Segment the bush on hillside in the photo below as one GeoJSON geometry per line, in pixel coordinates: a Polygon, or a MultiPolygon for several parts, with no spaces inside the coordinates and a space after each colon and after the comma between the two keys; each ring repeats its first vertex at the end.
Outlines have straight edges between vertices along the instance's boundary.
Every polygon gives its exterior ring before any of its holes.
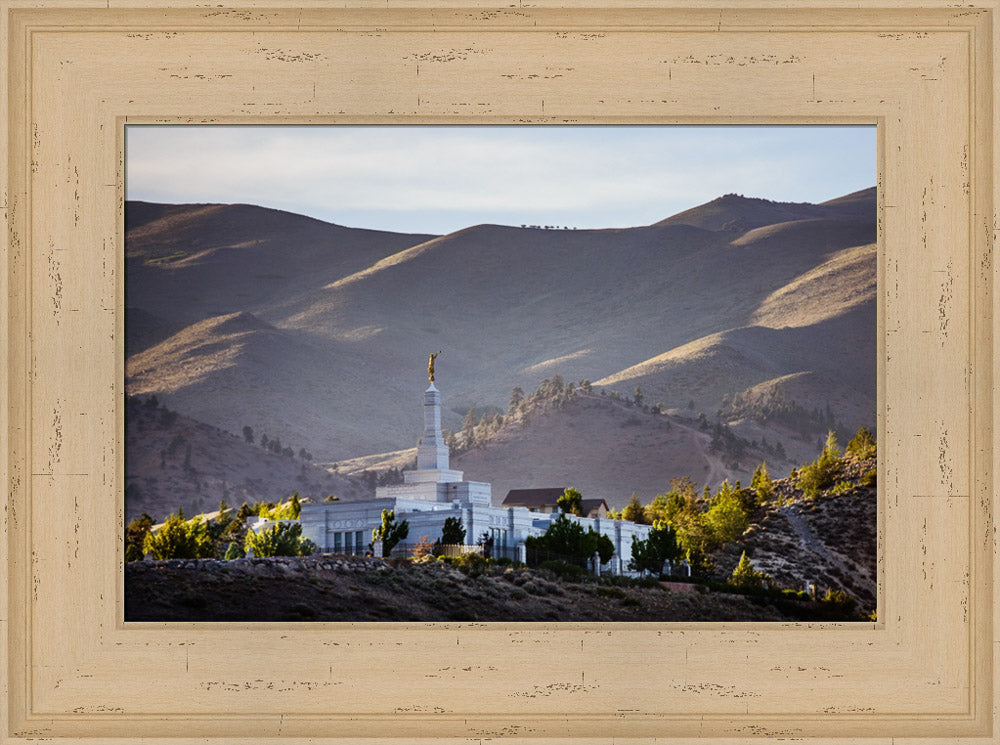
{"type": "Polygon", "coordinates": [[[154,559],[161,560],[180,558],[190,559],[211,557],[215,555],[214,546],[205,523],[197,517],[189,521],[184,520],[182,516],[171,514],[160,529],[146,534],[143,545],[143,553],[150,552],[154,559]]]}
{"type": "Polygon", "coordinates": [[[809,464],[802,466],[798,473],[798,486],[803,492],[806,497],[812,498],[818,496],[821,492],[834,484],[841,467],[840,451],[836,441],[835,433],[831,430],[828,434],[827,440],[817,460],[809,464]]]}
{"type": "Polygon", "coordinates": [[[251,549],[256,557],[291,556],[302,556],[309,555],[315,552],[316,548],[315,544],[308,540],[301,537],[301,525],[297,523],[277,523],[259,532],[249,531],[244,542],[244,551],[248,553],[251,549]]]}

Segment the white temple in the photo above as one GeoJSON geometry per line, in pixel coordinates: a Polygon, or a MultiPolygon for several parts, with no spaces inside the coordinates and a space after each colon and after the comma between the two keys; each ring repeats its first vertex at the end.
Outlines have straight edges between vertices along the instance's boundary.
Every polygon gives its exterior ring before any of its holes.
{"type": "MultiPolygon", "coordinates": [[[[373,530],[380,525],[382,510],[392,510],[397,523],[406,520],[410,524],[406,544],[415,544],[425,537],[432,542],[440,538],[445,520],[450,517],[459,519],[466,532],[466,544],[478,544],[485,535],[492,539],[492,555],[524,560],[524,538],[543,535],[558,513],[542,513],[523,507],[497,507],[492,504],[491,484],[464,480],[464,473],[450,468],[448,447],[444,443],[441,430],[441,394],[434,384],[432,364],[430,386],[424,393],[424,431],[417,450],[417,469],[403,472],[404,484],[377,488],[374,500],[302,503],[300,519],[303,537],[310,539],[325,553],[365,554],[369,549],[373,530]]],[[[608,536],[615,545],[615,553],[610,562],[598,569],[616,574],[626,572],[633,537],[645,540],[651,528],[628,521],[570,516],[569,518],[608,536]]]]}
{"type": "Polygon", "coordinates": [[[449,448],[444,444],[441,428],[441,394],[432,381],[424,394],[424,431],[417,449],[417,469],[403,471],[404,483],[400,485],[380,487],[376,490],[376,499],[394,498],[413,499],[440,503],[458,501],[487,506],[491,506],[491,487],[490,483],[463,481],[463,472],[449,469],[449,448]]]}

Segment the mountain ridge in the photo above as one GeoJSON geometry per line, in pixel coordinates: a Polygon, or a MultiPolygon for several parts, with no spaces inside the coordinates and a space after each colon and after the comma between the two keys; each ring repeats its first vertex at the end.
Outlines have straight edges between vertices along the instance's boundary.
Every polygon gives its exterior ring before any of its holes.
{"type": "MultiPolygon", "coordinates": [[[[483,224],[442,236],[365,231],[251,206],[172,206],[128,203],[126,210],[127,391],[134,395],[156,395],[168,406],[236,434],[246,425],[301,444],[326,463],[411,448],[423,427],[420,401],[427,353],[444,349],[439,365],[445,426],[456,430],[469,407],[506,409],[512,388],[533,389],[542,377],[584,380],[628,395],[639,385],[649,401],[677,414],[730,416],[724,400],[747,391],[761,397],[792,389],[805,409],[829,407],[846,429],[874,425],[876,192],[869,188],[818,205],[773,202],[729,195],[645,227],[598,230],[558,230],[483,224]]],[[[794,433],[732,415],[732,426],[752,439],[764,436],[787,443],[790,454],[814,445],[814,433],[794,433]]],[[[570,431],[550,435],[568,441],[570,431]]]]}

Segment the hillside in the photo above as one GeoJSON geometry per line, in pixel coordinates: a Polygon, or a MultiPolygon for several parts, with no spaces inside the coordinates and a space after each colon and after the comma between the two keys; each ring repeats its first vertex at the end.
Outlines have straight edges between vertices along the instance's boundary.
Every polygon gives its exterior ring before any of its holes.
{"type": "MultiPolygon", "coordinates": [[[[748,441],[781,442],[791,458],[807,454],[831,421],[846,433],[875,421],[875,192],[871,189],[818,205],[777,203],[730,195],[650,226],[610,230],[551,230],[480,225],[439,237],[356,230],[249,205],[155,205],[130,202],[126,210],[126,384],[129,395],[154,395],[172,409],[238,436],[245,425],[312,451],[317,462],[331,463],[412,448],[422,428],[420,400],[428,352],[444,350],[437,366],[447,428],[458,429],[468,408],[506,410],[512,389],[532,390],[545,378],[594,381],[594,386],[629,397],[639,385],[647,401],[685,419],[720,418],[748,441]],[[769,413],[782,407],[830,415],[776,420],[769,413]]],[[[566,468],[548,460],[568,458],[578,479],[614,496],[677,476],[670,450],[692,454],[703,469],[698,437],[679,425],[649,446],[633,447],[649,434],[600,407],[583,411],[595,421],[552,421],[542,440],[505,444],[523,477],[549,481],[566,468]],[[597,448],[625,448],[661,461],[661,473],[645,475],[640,456],[605,456],[597,448]]],[[[487,450],[456,462],[472,479],[507,479],[487,450]]],[[[721,477],[733,474],[709,466],[706,473],[721,477]]]]}
{"type": "Polygon", "coordinates": [[[857,460],[848,458],[844,460],[839,479],[849,482],[850,486],[842,491],[828,489],[814,499],[805,498],[790,478],[775,480],[775,503],[760,508],[752,517],[751,525],[741,538],[715,555],[716,577],[721,579],[729,576],[744,550],[757,569],[767,573],[781,586],[801,589],[805,581],[813,582],[817,587],[843,590],[858,600],[861,607],[870,611],[876,608],[877,536],[877,497],[875,485],[863,485],[862,476],[875,468],[875,459],[857,460]]]}
{"type": "Polygon", "coordinates": [[[548,572],[497,566],[471,576],[440,562],[414,564],[328,555],[311,557],[272,559],[137,561],[125,565],[125,621],[734,621],[857,620],[824,603],[780,602],[726,593],[700,593],[692,587],[672,590],[656,582],[637,584],[592,581],[578,582],[564,581],[548,572]]]}
{"type": "Polygon", "coordinates": [[[738,458],[724,450],[712,451],[712,432],[699,428],[693,420],[664,414],[656,414],[624,400],[594,393],[577,393],[567,400],[549,400],[516,415],[486,441],[453,457],[453,467],[464,469],[468,477],[493,483],[494,502],[500,504],[510,488],[574,486],[586,497],[603,497],[613,509],[622,507],[634,492],[646,500],[668,489],[671,477],[687,475],[699,483],[715,484],[725,479],[747,481],[754,468],[768,455],[750,447],[738,458]]]}
{"type": "MultiPolygon", "coordinates": [[[[125,524],[145,512],[158,522],[181,507],[187,515],[216,510],[223,499],[231,506],[238,507],[242,502],[278,501],[297,490],[301,496],[322,499],[332,493],[345,500],[366,496],[369,490],[355,480],[331,473],[302,458],[297,447],[292,455],[276,454],[235,435],[177,413],[153,401],[131,398],[126,401],[125,462],[125,524]]],[[[256,433],[255,444],[259,441],[260,433],[256,433]]],[[[286,443],[289,448],[298,443],[286,443]]]]}

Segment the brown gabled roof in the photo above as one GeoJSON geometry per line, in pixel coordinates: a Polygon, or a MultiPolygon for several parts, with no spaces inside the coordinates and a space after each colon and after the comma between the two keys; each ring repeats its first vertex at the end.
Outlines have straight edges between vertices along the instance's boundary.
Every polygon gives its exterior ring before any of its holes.
{"type": "MultiPolygon", "coordinates": [[[[564,488],[558,488],[515,489],[509,491],[502,504],[504,506],[522,506],[530,508],[535,508],[545,506],[556,506],[558,498],[562,496],[564,488]]],[[[582,510],[585,515],[598,508],[603,504],[606,510],[609,509],[606,501],[602,498],[581,499],[582,510]]]]}
{"type": "Polygon", "coordinates": [[[552,488],[518,489],[509,490],[503,502],[503,506],[520,506],[531,507],[552,506],[556,505],[556,500],[564,493],[564,487],[552,488]]]}

